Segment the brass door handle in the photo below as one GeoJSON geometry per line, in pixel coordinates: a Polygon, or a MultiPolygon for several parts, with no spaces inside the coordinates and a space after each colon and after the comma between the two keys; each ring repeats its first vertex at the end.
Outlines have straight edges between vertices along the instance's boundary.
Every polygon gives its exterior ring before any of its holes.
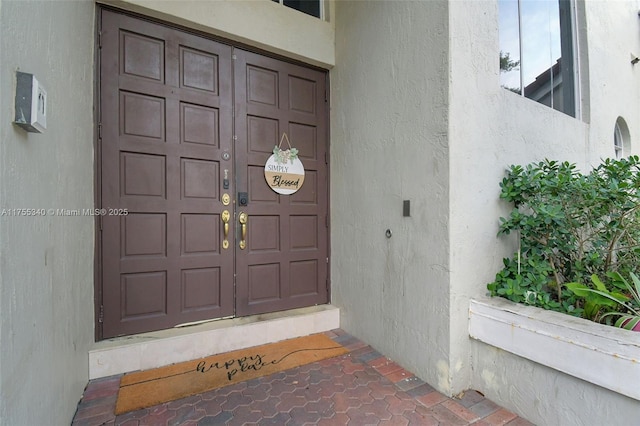
{"type": "Polygon", "coordinates": [[[239,215],[239,222],[241,225],[241,239],[239,243],[240,250],[241,249],[245,249],[246,247],[247,224],[248,220],[248,216],[245,212],[241,212],[239,215]]]}
{"type": "Polygon", "coordinates": [[[229,246],[228,236],[229,230],[230,213],[228,210],[224,210],[221,215],[221,219],[223,223],[224,235],[222,246],[223,249],[227,249],[229,246]]]}

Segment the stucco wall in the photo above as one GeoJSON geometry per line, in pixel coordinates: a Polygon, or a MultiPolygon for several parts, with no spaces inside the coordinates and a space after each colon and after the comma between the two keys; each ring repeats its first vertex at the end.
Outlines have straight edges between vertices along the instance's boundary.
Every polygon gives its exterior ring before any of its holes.
{"type": "Polygon", "coordinates": [[[499,298],[483,298],[471,302],[469,335],[478,340],[471,344],[474,373],[471,387],[483,390],[486,396],[538,424],[549,425],[636,425],[640,416],[640,365],[637,360],[640,355],[640,334],[595,323],[588,320],[515,303],[499,298]]]}
{"type": "Polygon", "coordinates": [[[332,303],[341,308],[341,326],[431,383],[444,389],[448,388],[449,324],[448,204],[449,178],[447,139],[447,38],[447,3],[430,1],[400,1],[366,2],[338,1],[336,5],[336,66],[331,72],[331,166],[332,303]],[[402,217],[403,200],[411,201],[411,217],[402,217]],[[392,230],[392,238],[386,238],[385,230],[392,230]]]}
{"type": "Polygon", "coordinates": [[[334,36],[333,1],[324,1],[325,19],[321,20],[269,0],[226,0],[204,1],[162,0],[104,0],[105,3],[185,26],[256,47],[294,59],[325,68],[335,65],[334,36]]]}
{"type": "Polygon", "coordinates": [[[632,152],[637,152],[638,85],[637,70],[629,65],[629,53],[638,47],[638,32],[634,1],[616,2],[604,15],[609,2],[582,2],[575,14],[579,18],[578,57],[583,66],[579,78],[580,113],[576,119],[500,88],[497,1],[401,2],[336,2],[336,67],[331,71],[332,97],[332,302],[342,308],[342,326],[390,355],[447,394],[454,394],[469,387],[473,376],[468,329],[469,299],[486,294],[486,286],[515,247],[515,239],[496,238],[499,217],[506,214],[508,205],[499,201],[499,184],[508,165],[551,159],[573,161],[585,170],[605,156],[613,156],[613,126],[618,115],[625,118],[632,134],[632,152]],[[412,200],[412,218],[401,217],[401,204],[404,199],[412,200]],[[624,22],[624,29],[610,36],[619,19],[624,22]],[[394,231],[391,240],[384,237],[386,227],[394,231]],[[609,67],[613,62],[620,67],[614,72],[609,67]]]}
{"type": "Polygon", "coordinates": [[[589,80],[588,99],[590,112],[589,155],[593,164],[597,164],[601,158],[614,157],[613,135],[616,119],[620,116],[625,120],[630,132],[631,151],[623,155],[640,154],[640,63],[631,65],[631,54],[640,58],[640,18],[638,14],[640,7],[640,0],[627,0],[625,1],[585,1],[586,27],[588,34],[589,80]]]}
{"type": "MultiPolygon", "coordinates": [[[[94,5],[92,1],[20,1],[2,0],[0,15],[0,209],[71,209],[90,208],[94,206],[93,83],[94,5]],[[11,124],[14,119],[15,75],[16,70],[35,74],[48,93],[47,129],[44,134],[30,134],[11,124]]],[[[0,423],[10,425],[69,424],[88,378],[88,350],[93,340],[93,284],[94,222],[92,217],[64,217],[51,214],[35,217],[14,216],[6,210],[0,222],[0,423]]]]}
{"type": "Polygon", "coordinates": [[[547,424],[570,424],[556,419],[566,410],[569,417],[575,408],[565,408],[580,397],[593,398],[580,406],[591,405],[600,407],[608,403],[616,409],[634,406],[623,397],[619,402],[613,393],[591,386],[535,364],[470,341],[468,337],[468,318],[469,298],[486,294],[486,286],[502,266],[501,259],[512,254],[515,247],[515,238],[496,237],[499,217],[507,213],[507,205],[498,200],[499,184],[507,167],[512,164],[526,164],[546,158],[574,162],[585,170],[598,163],[602,157],[613,157],[613,130],[616,117],[623,116],[630,127],[632,152],[638,153],[638,71],[629,64],[629,53],[638,47],[637,2],[633,0],[621,2],[590,1],[579,4],[578,16],[588,17],[579,23],[579,58],[584,67],[581,71],[582,116],[573,118],[500,88],[498,57],[498,3],[490,1],[450,2],[450,47],[451,65],[449,142],[450,146],[451,188],[450,218],[451,236],[451,366],[461,366],[452,377],[454,393],[471,386],[485,392],[489,398],[512,409],[532,421],[547,424]],[[562,388],[577,389],[582,385],[586,389],[568,397],[560,408],[554,404],[554,395],[570,393],[562,388]],[[487,379],[504,386],[499,393],[487,379]],[[522,409],[528,403],[531,409],[522,409]]]}
{"type": "Polygon", "coordinates": [[[502,258],[511,255],[515,247],[515,239],[496,238],[499,217],[506,215],[508,206],[499,200],[499,184],[507,167],[512,164],[525,164],[546,158],[572,161],[583,167],[587,163],[588,127],[583,121],[571,117],[501,88],[499,78],[498,7],[497,2],[454,2],[450,2],[450,53],[451,57],[450,116],[451,200],[450,206],[451,230],[451,364],[456,367],[452,379],[452,392],[464,390],[468,385],[471,365],[468,360],[468,315],[469,297],[486,294],[486,283],[491,281],[502,265],[502,258]]]}
{"type": "MultiPolygon", "coordinates": [[[[535,424],[572,426],[589,425],[617,425],[621,426],[636,425],[640,416],[640,403],[635,400],[536,363],[525,360],[513,354],[474,340],[471,344],[474,372],[471,388],[482,390],[486,397],[517,413],[535,424]]],[[[584,366],[594,370],[603,366],[584,366]]]]}

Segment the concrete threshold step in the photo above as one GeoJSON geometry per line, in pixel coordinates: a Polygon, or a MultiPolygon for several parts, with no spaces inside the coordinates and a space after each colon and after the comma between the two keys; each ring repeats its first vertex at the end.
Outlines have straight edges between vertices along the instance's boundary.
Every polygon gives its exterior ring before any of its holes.
{"type": "Polygon", "coordinates": [[[89,351],[89,378],[94,379],[133,371],[144,370],[254,346],[336,329],[340,327],[339,308],[329,305],[320,305],[311,307],[239,318],[225,319],[189,326],[110,339],[95,343],[93,348],[89,351]]]}

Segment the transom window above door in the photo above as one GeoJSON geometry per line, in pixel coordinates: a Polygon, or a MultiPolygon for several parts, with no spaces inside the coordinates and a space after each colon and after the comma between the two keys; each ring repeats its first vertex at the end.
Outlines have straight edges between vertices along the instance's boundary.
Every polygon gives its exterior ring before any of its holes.
{"type": "Polygon", "coordinates": [[[309,15],[319,18],[322,18],[321,9],[321,0],[271,0],[275,2],[302,12],[309,15]]]}
{"type": "Polygon", "coordinates": [[[576,117],[576,98],[575,94],[576,74],[574,47],[574,6],[572,0],[499,0],[500,60],[500,82],[502,87],[572,116],[576,117]]]}

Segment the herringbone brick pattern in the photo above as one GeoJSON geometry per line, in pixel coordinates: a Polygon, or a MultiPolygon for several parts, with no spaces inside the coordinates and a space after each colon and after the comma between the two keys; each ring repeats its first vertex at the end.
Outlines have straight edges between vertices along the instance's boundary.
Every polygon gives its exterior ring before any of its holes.
{"type": "Polygon", "coordinates": [[[326,334],[350,350],[348,354],[163,404],[118,416],[114,415],[115,402],[121,376],[95,380],[88,384],[73,421],[73,425],[196,425],[200,426],[225,425],[420,425],[466,425],[489,426],[493,425],[526,426],[531,423],[498,406],[475,391],[468,391],[459,399],[448,398],[369,346],[340,330],[335,330],[326,334]]]}

